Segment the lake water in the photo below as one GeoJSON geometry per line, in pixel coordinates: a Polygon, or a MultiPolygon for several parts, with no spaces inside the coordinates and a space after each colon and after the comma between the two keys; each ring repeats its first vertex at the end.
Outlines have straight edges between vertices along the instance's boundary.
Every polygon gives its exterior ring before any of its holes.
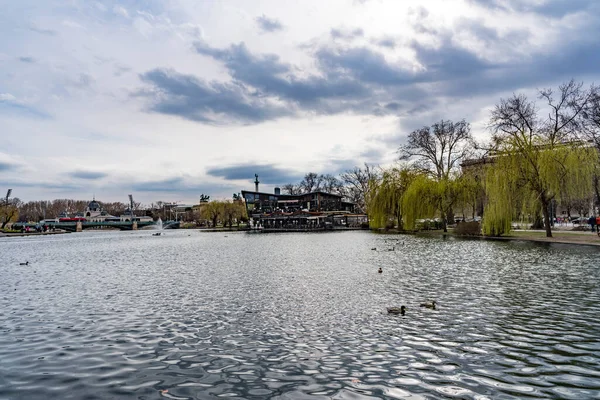
{"type": "Polygon", "coordinates": [[[214,233],[179,230],[156,237],[149,232],[88,232],[51,237],[0,238],[0,399],[160,399],[272,398],[283,399],[365,399],[380,398],[421,399],[600,398],[600,252],[596,248],[514,242],[509,243],[380,235],[364,232],[283,234],[214,233]],[[407,305],[406,316],[388,315],[385,307],[407,305]],[[420,302],[437,300],[437,311],[418,307],[420,302]]]}

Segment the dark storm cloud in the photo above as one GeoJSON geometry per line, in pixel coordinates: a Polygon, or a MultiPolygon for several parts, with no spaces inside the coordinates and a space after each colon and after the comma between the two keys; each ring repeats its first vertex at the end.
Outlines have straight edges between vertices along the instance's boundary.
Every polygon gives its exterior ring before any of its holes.
{"type": "Polygon", "coordinates": [[[440,48],[432,48],[424,46],[418,43],[413,43],[412,47],[417,54],[417,58],[422,65],[427,65],[427,70],[419,74],[418,81],[435,82],[458,78],[474,76],[482,74],[485,70],[496,67],[495,65],[480,59],[473,53],[465,49],[459,48],[447,41],[440,48]]]}
{"type": "Polygon", "coordinates": [[[373,42],[378,46],[393,49],[396,47],[396,41],[392,38],[388,37],[384,37],[384,38],[377,39],[373,42]]]}
{"type": "Polygon", "coordinates": [[[19,166],[19,165],[15,163],[11,163],[6,161],[0,161],[0,173],[3,172],[8,171],[12,171],[20,167],[19,166]]]}
{"type": "Polygon", "coordinates": [[[18,60],[24,63],[35,63],[35,59],[31,57],[30,57],[22,56],[24,57],[19,57],[18,60]]]}
{"type": "Polygon", "coordinates": [[[217,123],[224,119],[240,123],[255,123],[288,115],[290,111],[282,107],[270,104],[268,99],[254,94],[241,85],[234,83],[207,82],[188,75],[180,74],[172,70],[156,69],[144,73],[140,77],[143,81],[152,85],[155,91],[151,93],[141,93],[147,97],[153,97],[154,101],[150,108],[151,111],[178,116],[191,120],[209,123],[217,123]]]}
{"type": "Polygon", "coordinates": [[[16,187],[35,188],[39,189],[60,190],[79,190],[83,188],[81,186],[68,183],[54,183],[34,181],[26,181],[4,180],[5,181],[0,180],[0,186],[7,187],[16,187]]]}
{"type": "Polygon", "coordinates": [[[368,148],[370,149],[363,150],[359,155],[359,157],[363,158],[368,162],[378,162],[383,159],[384,155],[388,151],[377,148],[368,148]]]}
{"type": "Polygon", "coordinates": [[[36,27],[30,27],[29,29],[34,32],[44,35],[49,36],[54,36],[58,33],[55,30],[38,28],[36,27]]]}
{"type": "Polygon", "coordinates": [[[313,75],[306,78],[300,78],[295,76],[292,66],[281,61],[279,56],[273,54],[259,55],[252,54],[243,43],[231,46],[224,50],[212,48],[204,43],[196,43],[196,49],[199,53],[213,58],[224,63],[234,81],[246,85],[250,85],[257,90],[256,96],[275,96],[283,99],[302,104],[306,107],[314,107],[319,101],[334,98],[349,98],[366,95],[367,91],[361,83],[346,77],[333,77],[325,78],[313,75]]]}
{"type": "Polygon", "coordinates": [[[108,176],[108,174],[103,172],[83,171],[74,171],[68,174],[68,175],[72,177],[72,178],[88,180],[95,180],[103,178],[107,176],[108,176]]]}
{"type": "Polygon", "coordinates": [[[278,31],[283,29],[283,26],[280,21],[267,17],[263,14],[264,15],[254,18],[259,28],[263,32],[273,32],[278,31]]]}
{"type": "MultiPolygon", "coordinates": [[[[390,38],[370,41],[371,45],[358,44],[348,41],[303,47],[313,56],[316,70],[313,74],[301,73],[299,68],[272,54],[252,53],[243,42],[224,48],[213,47],[204,42],[197,42],[194,47],[198,54],[214,59],[223,65],[231,78],[229,82],[210,82],[171,70],[155,69],[140,76],[149,87],[141,93],[149,98],[151,111],[179,116],[190,120],[213,123],[254,123],[307,113],[322,115],[349,113],[360,115],[409,115],[417,120],[435,114],[429,111],[444,102],[517,90],[523,87],[537,87],[574,77],[596,74],[600,59],[600,42],[592,38],[600,37],[600,12],[590,13],[580,26],[569,30],[562,41],[558,40],[549,48],[531,50],[530,57],[522,57],[522,51],[530,47],[531,33],[528,27],[499,32],[481,21],[466,18],[459,21],[454,31],[429,28],[426,10],[415,9],[413,26],[422,26],[438,45],[431,46],[415,40],[406,44],[413,53],[420,68],[411,63],[392,60],[384,52],[397,44],[390,38]],[[461,44],[465,34],[491,50],[484,55],[461,44]]],[[[578,6],[600,10],[600,5],[579,1],[578,6]]],[[[331,35],[339,38],[348,36],[332,29],[331,35]]],[[[495,1],[480,2],[494,8],[495,1]]],[[[358,29],[353,35],[364,35],[358,29]]]]}
{"type": "MultiPolygon", "coordinates": [[[[567,15],[579,12],[597,10],[598,2],[597,0],[553,0],[537,5],[531,5],[531,10],[536,13],[542,14],[554,18],[561,18],[567,15]]],[[[527,4],[524,1],[523,4],[527,4]]]]}
{"type": "Polygon", "coordinates": [[[365,82],[379,84],[403,84],[411,82],[414,77],[412,74],[388,63],[382,53],[376,52],[365,47],[356,47],[346,49],[336,50],[329,48],[321,49],[316,53],[316,57],[322,69],[332,76],[339,74],[349,75],[353,79],[360,82],[365,82]]]}
{"type": "Polygon", "coordinates": [[[334,28],[330,30],[330,36],[335,39],[352,40],[356,38],[363,37],[364,33],[363,29],[359,28],[355,28],[350,30],[345,28],[334,28]]]}
{"type": "Polygon", "coordinates": [[[241,165],[234,165],[223,167],[209,167],[206,171],[208,175],[221,178],[228,180],[253,180],[255,174],[259,174],[259,181],[266,184],[283,184],[298,181],[303,178],[303,174],[287,169],[278,167],[272,164],[245,164],[241,165]]]}
{"type": "Polygon", "coordinates": [[[537,4],[529,0],[470,0],[470,2],[491,9],[497,9],[505,11],[528,12],[545,16],[551,18],[560,19],[567,15],[590,10],[597,6],[597,0],[547,0],[537,4]]]}

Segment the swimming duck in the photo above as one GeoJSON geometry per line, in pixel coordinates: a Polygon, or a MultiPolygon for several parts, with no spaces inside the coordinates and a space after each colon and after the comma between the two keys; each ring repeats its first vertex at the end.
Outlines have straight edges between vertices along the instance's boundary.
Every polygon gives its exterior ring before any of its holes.
{"type": "Polygon", "coordinates": [[[387,312],[390,314],[398,314],[405,315],[406,308],[403,304],[401,307],[389,307],[387,308],[387,312]]]}
{"type": "Polygon", "coordinates": [[[21,263],[18,265],[25,266],[29,264],[29,263],[27,260],[25,263],[21,263]]]}
{"type": "Polygon", "coordinates": [[[379,267],[378,272],[379,273],[381,274],[383,271],[381,267],[379,267]]]}
{"type": "Polygon", "coordinates": [[[436,302],[434,301],[426,303],[424,303],[420,304],[420,307],[423,307],[431,309],[436,309],[436,302]]]}
{"type": "Polygon", "coordinates": [[[376,248],[372,248],[371,250],[376,250],[376,248]]]}

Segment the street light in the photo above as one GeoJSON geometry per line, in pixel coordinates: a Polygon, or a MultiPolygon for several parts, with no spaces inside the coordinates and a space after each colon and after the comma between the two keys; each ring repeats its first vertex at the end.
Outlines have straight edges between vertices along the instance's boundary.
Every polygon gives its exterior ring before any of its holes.
{"type": "Polygon", "coordinates": [[[5,219],[6,221],[4,222],[8,223],[8,214],[9,198],[12,192],[12,189],[8,189],[6,196],[5,204],[6,208],[6,214],[5,219]]]}
{"type": "Polygon", "coordinates": [[[134,221],[133,207],[133,203],[134,205],[132,194],[129,194],[128,197],[129,197],[130,207],[130,215],[132,226],[134,221]]]}

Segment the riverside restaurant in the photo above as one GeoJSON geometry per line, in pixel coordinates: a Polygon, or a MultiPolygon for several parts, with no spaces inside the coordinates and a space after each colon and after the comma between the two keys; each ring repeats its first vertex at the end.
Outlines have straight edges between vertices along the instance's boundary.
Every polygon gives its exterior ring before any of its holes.
{"type": "Polygon", "coordinates": [[[266,214],[253,215],[253,224],[266,232],[287,231],[314,231],[363,229],[368,228],[368,220],[366,215],[362,214],[354,214],[342,211],[324,212],[314,212],[300,211],[288,213],[279,211],[266,214]]]}
{"type": "Polygon", "coordinates": [[[356,204],[344,200],[341,195],[320,191],[293,195],[287,194],[282,194],[280,188],[275,188],[273,193],[258,192],[258,182],[256,182],[256,191],[241,191],[252,226],[263,231],[312,231],[350,229],[361,229],[368,228],[368,220],[367,215],[354,212],[356,204]]]}

